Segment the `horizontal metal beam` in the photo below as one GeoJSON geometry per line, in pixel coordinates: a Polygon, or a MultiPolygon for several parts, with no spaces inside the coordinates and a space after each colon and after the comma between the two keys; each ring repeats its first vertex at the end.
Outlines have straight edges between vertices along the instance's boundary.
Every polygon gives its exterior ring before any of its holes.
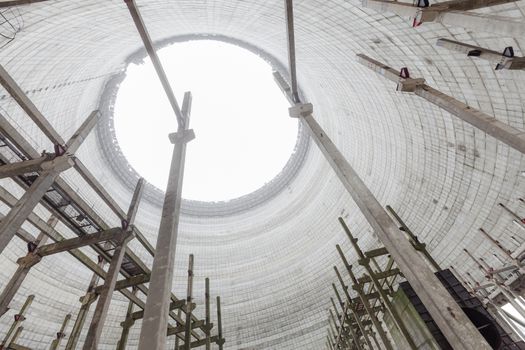
{"type": "Polygon", "coordinates": [[[73,238],[50,244],[48,244],[38,248],[34,253],[42,257],[70,250],[75,249],[105,241],[112,241],[119,242],[131,234],[125,232],[120,228],[113,228],[108,230],[102,231],[96,233],[73,238]]]}

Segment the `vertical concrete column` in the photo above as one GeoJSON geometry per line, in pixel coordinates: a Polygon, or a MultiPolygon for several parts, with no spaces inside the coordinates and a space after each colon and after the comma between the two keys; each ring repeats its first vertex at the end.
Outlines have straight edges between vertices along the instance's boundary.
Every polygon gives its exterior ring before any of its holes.
{"type": "Polygon", "coordinates": [[[166,332],[168,320],[170,297],[173,278],[176,245],[178,230],[186,148],[187,143],[194,138],[193,130],[188,129],[191,103],[191,93],[186,92],[182,109],[185,119],[184,128],[179,127],[178,132],[170,135],[170,140],[174,144],[174,148],[164,202],[151,275],[150,286],[146,302],[138,349],[143,350],[157,349],[162,350],[166,349],[166,332]]]}
{"type": "MultiPolygon", "coordinates": [[[[48,237],[45,233],[41,231],[34,242],[28,243],[28,253],[25,257],[18,260],[17,262],[19,266],[5,287],[0,296],[0,317],[8,311],[8,306],[16,294],[32,267],[33,266],[40,261],[40,257],[34,254],[34,251],[39,247],[45,244],[48,238],[48,237]]],[[[50,227],[55,227],[58,220],[53,216],[51,216],[47,223],[50,227]]]]}
{"type": "Polygon", "coordinates": [[[185,342],[185,350],[191,350],[191,340],[192,318],[192,310],[193,306],[192,302],[193,298],[192,296],[193,288],[193,272],[194,258],[193,254],[189,254],[189,259],[188,273],[187,292],[186,307],[185,334],[184,340],[185,342]]]}
{"type": "Polygon", "coordinates": [[[224,341],[223,340],[222,325],[221,312],[221,308],[220,297],[218,296],[216,297],[217,313],[218,333],[219,350],[223,350],[223,345],[224,341]]]}
{"type": "Polygon", "coordinates": [[[103,330],[104,324],[112,298],[113,291],[119,274],[121,265],[124,257],[128,241],[132,239],[133,235],[131,234],[118,243],[115,249],[103,284],[88,332],[83,347],[84,350],[98,350],[98,343],[103,330]]]}
{"type": "MultiPolygon", "coordinates": [[[[180,340],[177,334],[175,337],[175,339],[174,350],[180,350],[180,345],[179,347],[180,340]]],[[[182,308],[179,308],[177,313],[178,319],[181,319],[182,313],[182,308]]],[[[181,326],[182,324],[177,322],[176,325],[177,326],[181,326]]]]}
{"type": "Polygon", "coordinates": [[[50,345],[50,350],[57,350],[59,347],[62,339],[66,336],[65,331],[66,328],[71,318],[71,314],[67,314],[63,322],[59,331],[58,333],[57,331],[56,337],[52,342],[51,347],[50,345]]]}
{"type": "MultiPolygon", "coordinates": [[[[366,219],[388,251],[389,251],[405,277],[414,289],[419,297],[450,344],[457,350],[470,350],[474,348],[481,350],[490,350],[491,348],[428,266],[423,258],[417,254],[407,240],[400,235],[396,225],[363,181],[314,118],[312,114],[314,109],[311,104],[301,104],[290,108],[290,116],[299,118],[319,148],[345,188],[352,197],[366,219]]],[[[282,91],[290,90],[286,87],[282,87],[282,91]]]]}
{"type": "Polygon", "coordinates": [[[211,333],[210,312],[210,293],[209,278],[206,277],[205,282],[205,321],[206,327],[205,325],[206,332],[205,330],[206,338],[206,350],[210,350],[211,348],[210,337],[211,333]]]}
{"type": "Polygon", "coordinates": [[[100,113],[94,110],[65,145],[57,148],[65,148],[68,153],[61,154],[57,154],[57,157],[50,161],[42,163],[42,168],[44,169],[23,195],[11,209],[0,223],[0,255],[27,218],[44,196],[60,173],[68,169],[74,165],[73,161],[70,157],[80,146],[82,142],[93,128],[98,120],[100,113]]]}
{"type": "Polygon", "coordinates": [[[19,312],[19,313],[14,316],[14,321],[0,345],[0,349],[9,349],[10,344],[13,342],[17,332],[17,329],[20,325],[25,319],[25,314],[27,310],[31,304],[34,299],[34,295],[29,295],[26,300],[19,312]]]}

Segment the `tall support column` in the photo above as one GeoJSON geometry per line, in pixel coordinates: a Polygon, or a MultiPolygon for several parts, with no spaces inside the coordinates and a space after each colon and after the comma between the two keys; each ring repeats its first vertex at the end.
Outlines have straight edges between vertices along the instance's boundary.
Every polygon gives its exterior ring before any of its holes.
{"type": "MultiPolygon", "coordinates": [[[[134,302],[130,300],[128,306],[125,319],[124,322],[121,323],[122,329],[121,337],[117,344],[117,350],[125,350],[129,334],[129,331],[135,322],[136,321],[132,318],[134,302]]],[[[132,291],[133,295],[136,295],[138,289],[134,286],[132,291]]]]}
{"type": "Polygon", "coordinates": [[[193,130],[187,129],[189,124],[191,101],[191,92],[186,92],[182,108],[185,119],[184,128],[179,127],[178,132],[170,135],[170,139],[174,146],[172,161],[165,196],[152,270],[150,284],[141,331],[138,350],[145,350],[153,349],[162,350],[166,349],[166,332],[168,320],[169,306],[173,276],[175,256],[180,210],[186,148],[187,143],[194,138],[193,130]]]}
{"type": "Polygon", "coordinates": [[[363,54],[357,54],[358,62],[370,69],[390,80],[398,84],[397,91],[412,92],[433,104],[443,109],[491,136],[522,153],[525,153],[525,131],[510,126],[500,121],[493,117],[467,105],[425,84],[425,80],[421,78],[411,78],[406,67],[398,71],[363,54]]]}
{"type": "MultiPolygon", "coordinates": [[[[8,306],[16,294],[32,267],[33,266],[40,261],[40,257],[36,256],[34,253],[37,248],[45,244],[48,238],[48,237],[42,230],[38,235],[34,242],[28,242],[28,251],[29,251],[25,257],[17,261],[19,266],[5,287],[0,296],[0,317],[8,311],[8,306]]],[[[58,220],[55,216],[51,216],[47,223],[51,227],[55,227],[58,220]]]]}
{"type": "MultiPolygon", "coordinates": [[[[392,256],[405,277],[414,289],[421,300],[450,344],[457,350],[469,350],[475,348],[479,350],[490,350],[491,348],[428,266],[422,257],[415,252],[409,242],[399,234],[398,228],[369,189],[318,123],[313,116],[313,106],[309,104],[297,104],[290,108],[290,116],[299,118],[319,148],[345,188],[351,196],[381,241],[392,256]]],[[[274,72],[275,80],[292,103],[289,86],[278,72],[274,72]]]]}
{"type": "Polygon", "coordinates": [[[17,329],[20,325],[25,319],[25,314],[27,310],[31,304],[34,299],[34,295],[29,295],[26,300],[19,312],[19,313],[14,316],[14,321],[0,345],[0,349],[8,349],[10,345],[15,337],[17,329]]]}
{"type": "Polygon", "coordinates": [[[68,324],[71,318],[71,314],[67,314],[64,320],[59,331],[58,333],[57,331],[56,337],[52,342],[51,347],[50,345],[50,350],[57,350],[59,347],[62,339],[66,336],[65,331],[68,324]]]}
{"type": "MultiPolygon", "coordinates": [[[[353,284],[353,288],[356,292],[361,302],[377,332],[380,336],[384,346],[388,350],[394,350],[379,320],[370,306],[368,298],[364,291],[362,287],[358,282],[354,275],[350,266],[349,268],[347,267],[348,272],[352,280],[353,284]]],[[[347,291],[347,287],[344,283],[342,278],[337,268],[334,265],[334,269],[343,289],[345,292],[348,302],[351,302],[351,298],[347,291]]]]}
{"type": "Polygon", "coordinates": [[[185,326],[186,326],[184,339],[185,343],[185,350],[191,350],[191,320],[193,304],[192,305],[193,296],[192,298],[193,288],[193,272],[194,258],[193,254],[189,254],[189,258],[188,275],[187,290],[186,311],[185,309],[186,315],[186,322],[185,326]]]}
{"type": "Polygon", "coordinates": [[[73,161],[70,157],[80,146],[82,142],[96,124],[99,116],[99,112],[94,110],[90,115],[65,145],[60,147],[66,148],[67,152],[58,156],[52,160],[41,164],[44,169],[23,195],[11,209],[0,223],[0,255],[27,218],[44,196],[60,173],[68,169],[74,165],[73,161]]]}
{"type": "MultiPolygon", "coordinates": [[[[340,223],[348,236],[359,258],[358,263],[365,268],[369,275],[373,285],[376,291],[379,295],[384,305],[395,324],[398,329],[407,342],[408,346],[412,349],[417,349],[417,348],[402,320],[386,294],[382,286],[377,279],[374,272],[369,263],[370,259],[365,256],[357,244],[357,239],[353,237],[349,229],[342,218],[339,218],[340,223]]],[[[347,270],[350,270],[350,266],[346,258],[339,245],[335,246],[347,270]]]]}
{"type": "Polygon", "coordinates": [[[367,344],[369,349],[373,349],[373,347],[367,332],[366,329],[366,325],[361,322],[361,319],[356,307],[354,303],[348,303],[348,311],[350,314],[354,319],[364,339],[366,344],[367,344]]]}
{"type": "Polygon", "coordinates": [[[218,333],[218,340],[219,350],[223,350],[223,346],[224,342],[222,328],[221,310],[221,306],[220,297],[218,296],[216,297],[217,313],[218,333]]]}
{"type": "Polygon", "coordinates": [[[205,325],[206,332],[205,330],[206,338],[206,350],[210,350],[211,348],[211,344],[210,337],[211,333],[210,312],[210,293],[209,278],[206,277],[205,282],[205,317],[206,327],[205,325]]]}
{"type": "Polygon", "coordinates": [[[83,348],[85,350],[97,350],[100,337],[102,332],[109,308],[124,256],[126,252],[127,243],[134,238],[134,233],[132,227],[135,218],[138,211],[139,205],[143,190],[143,181],[141,178],[136,185],[126,217],[123,221],[121,230],[128,234],[113,244],[117,245],[116,246],[102,287],[98,290],[99,296],[98,300],[83,348]]]}

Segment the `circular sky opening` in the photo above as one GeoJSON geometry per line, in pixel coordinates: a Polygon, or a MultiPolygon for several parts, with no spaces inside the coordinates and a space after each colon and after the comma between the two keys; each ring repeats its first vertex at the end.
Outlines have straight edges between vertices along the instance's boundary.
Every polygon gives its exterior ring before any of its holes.
{"type": "MultiPolygon", "coordinates": [[[[159,56],[180,105],[185,91],[192,91],[193,98],[190,126],[195,132],[196,138],[188,144],[186,158],[183,192],[184,199],[204,201],[226,201],[251,193],[273,179],[284,167],[294,150],[298,134],[298,121],[288,116],[288,102],[274,81],[271,66],[260,57],[247,50],[234,45],[212,40],[200,40],[173,44],[158,51],[159,56]]],[[[119,146],[133,168],[150,183],[164,191],[166,187],[173,146],[169,141],[168,134],[177,131],[176,119],[149,57],[141,64],[130,64],[127,68],[126,77],[119,87],[114,109],[115,130],[119,146]]]]}

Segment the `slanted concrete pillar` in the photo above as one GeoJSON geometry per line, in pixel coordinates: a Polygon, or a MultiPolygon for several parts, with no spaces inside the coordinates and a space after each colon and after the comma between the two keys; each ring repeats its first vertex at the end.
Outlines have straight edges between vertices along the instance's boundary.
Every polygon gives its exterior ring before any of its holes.
{"type": "Polygon", "coordinates": [[[184,128],[179,128],[178,132],[170,135],[170,140],[174,144],[174,148],[162,213],[156,247],[156,251],[153,262],[149,289],[139,343],[139,350],[148,350],[153,349],[162,350],[166,349],[166,332],[168,320],[171,289],[172,285],[179,220],[186,148],[187,143],[195,137],[193,131],[187,128],[189,123],[191,100],[191,93],[187,92],[184,97],[183,108],[183,114],[186,119],[184,128]]]}
{"type": "Polygon", "coordinates": [[[222,327],[221,310],[221,306],[220,297],[218,296],[216,297],[217,313],[218,333],[218,340],[217,342],[219,346],[219,350],[223,350],[224,339],[223,338],[222,327]]]}
{"type": "Polygon", "coordinates": [[[363,54],[357,54],[358,62],[388,79],[397,83],[397,91],[412,92],[473,126],[522,153],[525,153],[525,131],[510,126],[500,121],[495,118],[465,104],[425,84],[424,78],[411,78],[407,68],[403,68],[398,71],[363,54]]]}
{"type": "MultiPolygon", "coordinates": [[[[28,242],[28,254],[23,258],[18,260],[17,262],[19,266],[5,287],[0,296],[0,317],[8,311],[8,306],[18,291],[21,285],[30,271],[31,267],[40,261],[40,257],[34,254],[35,250],[46,243],[48,237],[45,233],[41,231],[34,242],[28,242]]],[[[58,220],[53,216],[51,216],[47,223],[51,227],[55,227],[58,220]]]]}
{"type": "MultiPolygon", "coordinates": [[[[395,261],[408,281],[414,289],[450,344],[458,350],[470,350],[474,348],[481,350],[490,350],[491,348],[428,266],[423,258],[419,256],[407,240],[399,234],[399,230],[391,218],[356,172],[314,118],[312,104],[298,104],[290,108],[290,116],[299,118],[348,192],[395,261]]],[[[283,92],[288,93],[290,90],[284,80],[276,71],[274,75],[283,92]]]]}
{"type": "Polygon", "coordinates": [[[210,293],[209,278],[206,277],[205,282],[205,320],[206,324],[205,328],[206,340],[206,350],[210,350],[211,348],[211,343],[210,339],[211,333],[210,310],[210,293]]]}
{"type": "Polygon", "coordinates": [[[19,312],[19,313],[14,316],[14,321],[0,345],[0,349],[9,349],[10,344],[12,343],[17,335],[17,332],[20,325],[25,319],[25,314],[27,310],[31,304],[34,299],[34,295],[29,295],[26,300],[19,312]]]}
{"type": "Polygon", "coordinates": [[[53,340],[51,346],[50,345],[50,350],[57,350],[59,347],[62,339],[66,337],[65,331],[68,324],[71,318],[71,314],[67,314],[63,322],[59,331],[56,335],[56,339],[53,340]]]}
{"type": "Polygon", "coordinates": [[[50,161],[42,163],[42,168],[44,169],[23,195],[11,209],[5,217],[0,223],[0,255],[27,218],[54,182],[60,173],[68,169],[74,165],[73,161],[70,157],[80,146],[83,141],[96,124],[99,116],[99,111],[93,111],[90,115],[66,144],[57,148],[59,149],[66,149],[67,153],[61,154],[57,154],[57,157],[50,161]]]}

